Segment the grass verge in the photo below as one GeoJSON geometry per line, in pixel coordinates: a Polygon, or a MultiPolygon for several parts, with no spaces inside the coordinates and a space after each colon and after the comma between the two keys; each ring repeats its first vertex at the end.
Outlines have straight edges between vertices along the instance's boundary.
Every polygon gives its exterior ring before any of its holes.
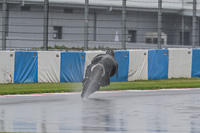
{"type": "MultiPolygon", "coordinates": [[[[158,89],[177,88],[200,88],[200,78],[183,78],[179,79],[172,79],[152,80],[143,81],[125,82],[112,82],[110,86],[102,87],[101,86],[100,90],[105,90],[109,91],[114,90],[141,90],[158,89]]],[[[80,83],[22,83],[24,84],[18,83],[20,84],[0,84],[0,95],[17,94],[22,94],[41,93],[46,93],[65,92],[80,92],[82,89],[82,84],[80,83]]]]}

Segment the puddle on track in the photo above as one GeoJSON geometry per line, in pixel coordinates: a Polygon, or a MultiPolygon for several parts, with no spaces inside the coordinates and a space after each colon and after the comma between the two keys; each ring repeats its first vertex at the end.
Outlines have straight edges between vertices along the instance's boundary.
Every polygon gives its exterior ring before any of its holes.
{"type": "Polygon", "coordinates": [[[177,132],[186,133],[200,133],[200,96],[199,98],[200,91],[198,88],[197,90],[175,91],[157,91],[135,92],[107,93],[98,93],[94,94],[87,100],[82,100],[79,94],[73,95],[65,95],[25,97],[9,97],[0,99],[0,132],[53,132],[92,133],[114,132],[143,133],[179,133],[177,132]]]}

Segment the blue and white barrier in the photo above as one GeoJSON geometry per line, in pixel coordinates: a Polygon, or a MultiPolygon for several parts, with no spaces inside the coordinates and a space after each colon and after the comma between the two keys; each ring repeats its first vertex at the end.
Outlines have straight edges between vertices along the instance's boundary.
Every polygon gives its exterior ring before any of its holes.
{"type": "Polygon", "coordinates": [[[193,49],[192,56],[192,77],[196,77],[200,78],[200,49],[193,49]]]}
{"type": "Polygon", "coordinates": [[[38,69],[38,52],[34,51],[29,52],[25,51],[16,51],[15,54],[15,59],[14,76],[14,83],[24,83],[37,82],[38,80],[38,75],[37,77],[38,69]]]}
{"type": "Polygon", "coordinates": [[[128,75],[129,73],[128,77],[128,81],[141,80],[147,80],[148,78],[148,50],[130,50],[129,53],[129,66],[128,75]]]}
{"type": "Polygon", "coordinates": [[[15,60],[14,62],[15,56],[15,52],[13,51],[0,51],[0,83],[13,83],[14,81],[13,82],[14,76],[14,66],[15,60]]]}
{"type": "Polygon", "coordinates": [[[192,49],[169,49],[169,67],[168,78],[177,78],[181,77],[186,78],[190,78],[191,76],[192,57],[192,49]]]}
{"type": "Polygon", "coordinates": [[[86,56],[85,52],[61,52],[61,66],[60,70],[61,68],[60,77],[60,82],[81,82],[84,76],[85,60],[85,54],[86,56]]]}
{"type": "Polygon", "coordinates": [[[115,51],[115,58],[118,63],[118,70],[117,74],[116,74],[111,78],[111,82],[117,82],[124,81],[128,81],[128,77],[129,61],[129,51],[115,51]]]}
{"type": "MultiPolygon", "coordinates": [[[[80,82],[84,78],[84,74],[87,66],[91,63],[91,61],[96,55],[105,53],[105,51],[97,51],[75,52],[44,51],[0,51],[0,83],[23,83],[46,82],[80,82]]],[[[200,77],[200,49],[163,49],[159,50],[119,50],[115,51],[115,57],[119,65],[117,74],[111,78],[111,82],[142,80],[164,79],[171,78],[183,78],[200,77]]]]}
{"type": "Polygon", "coordinates": [[[162,49],[160,50],[149,50],[148,53],[148,79],[152,80],[155,79],[167,79],[168,77],[168,68],[169,56],[168,52],[169,53],[167,49],[162,49]]]}
{"type": "Polygon", "coordinates": [[[38,54],[38,82],[60,82],[60,68],[62,63],[60,63],[61,57],[61,52],[54,51],[50,52],[44,51],[39,51],[38,54]]]}

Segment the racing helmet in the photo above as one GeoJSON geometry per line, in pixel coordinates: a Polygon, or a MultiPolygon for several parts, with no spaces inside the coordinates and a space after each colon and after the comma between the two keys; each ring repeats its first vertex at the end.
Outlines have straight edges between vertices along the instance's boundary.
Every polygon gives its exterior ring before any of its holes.
{"type": "Polygon", "coordinates": [[[106,52],[106,54],[108,54],[114,57],[115,56],[115,52],[111,49],[108,49],[106,52]]]}

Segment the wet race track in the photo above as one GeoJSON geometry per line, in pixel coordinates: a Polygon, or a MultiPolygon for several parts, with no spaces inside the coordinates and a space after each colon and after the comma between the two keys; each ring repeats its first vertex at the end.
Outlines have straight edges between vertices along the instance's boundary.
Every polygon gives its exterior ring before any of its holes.
{"type": "Polygon", "coordinates": [[[76,93],[68,94],[68,93],[48,95],[34,95],[10,97],[0,97],[0,132],[42,132],[87,133],[121,132],[134,133],[163,133],[161,132],[169,133],[200,133],[200,89],[179,89],[175,90],[142,91],[103,92],[99,92],[91,95],[90,99],[83,101],[80,97],[80,93],[76,93]]]}

